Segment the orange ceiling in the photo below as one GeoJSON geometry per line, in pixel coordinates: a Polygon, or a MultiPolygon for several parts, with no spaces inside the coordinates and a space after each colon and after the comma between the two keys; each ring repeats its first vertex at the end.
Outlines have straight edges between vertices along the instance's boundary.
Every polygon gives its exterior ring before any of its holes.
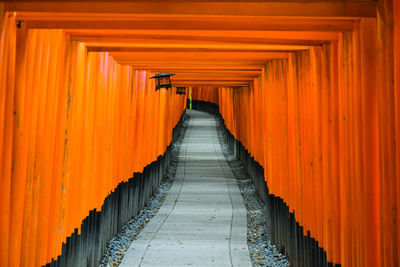
{"type": "Polygon", "coordinates": [[[337,0],[313,1],[260,1],[254,0],[230,1],[148,1],[73,1],[54,1],[50,2],[40,1],[5,1],[5,10],[16,16],[21,22],[22,27],[45,29],[63,29],[72,40],[86,43],[89,53],[102,52],[109,52],[112,57],[121,64],[129,64],[140,70],[165,71],[178,74],[173,77],[174,85],[181,86],[246,86],[258,75],[267,61],[279,58],[287,58],[290,52],[309,49],[309,47],[337,41],[339,32],[352,30],[354,21],[361,17],[372,17],[376,15],[376,2],[371,0],[341,1],[337,0]]]}

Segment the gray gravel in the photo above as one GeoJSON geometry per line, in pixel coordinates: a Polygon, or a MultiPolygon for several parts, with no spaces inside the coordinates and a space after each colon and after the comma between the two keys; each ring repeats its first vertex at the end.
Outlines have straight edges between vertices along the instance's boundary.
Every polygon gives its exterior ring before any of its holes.
{"type": "Polygon", "coordinates": [[[284,267],[289,266],[289,263],[285,256],[280,253],[275,246],[270,241],[269,234],[269,230],[266,225],[264,205],[256,193],[255,188],[250,176],[245,170],[241,162],[236,159],[230,150],[222,133],[223,127],[220,119],[217,127],[219,140],[226,160],[231,168],[233,173],[237,180],[237,183],[242,195],[244,203],[247,209],[247,214],[248,230],[247,235],[249,251],[253,266],[275,266],[284,267]]]}
{"type": "Polygon", "coordinates": [[[122,230],[107,243],[107,247],[100,265],[102,267],[118,266],[133,240],[137,238],[141,231],[155,214],[157,213],[163,202],[167,193],[171,186],[175,177],[178,161],[179,152],[182,141],[188,126],[189,118],[185,115],[183,119],[182,130],[179,137],[172,145],[172,152],[171,163],[167,170],[167,174],[164,176],[163,181],[153,197],[147,202],[145,208],[139,212],[139,214],[122,227],[122,230]]]}

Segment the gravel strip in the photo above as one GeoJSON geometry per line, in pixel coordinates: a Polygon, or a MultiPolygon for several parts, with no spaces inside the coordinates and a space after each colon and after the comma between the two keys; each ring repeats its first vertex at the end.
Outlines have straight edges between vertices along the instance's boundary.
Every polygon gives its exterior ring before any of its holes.
{"type": "Polygon", "coordinates": [[[117,266],[121,263],[122,259],[132,242],[137,238],[141,231],[147,224],[153,216],[157,213],[163,202],[167,193],[171,186],[175,177],[178,163],[178,158],[181,144],[185,135],[186,130],[188,126],[189,118],[185,115],[184,115],[181,132],[177,140],[172,145],[172,154],[171,163],[167,169],[167,174],[164,176],[163,181],[153,197],[146,203],[146,207],[140,211],[138,215],[123,226],[121,231],[108,242],[107,246],[100,265],[102,267],[106,267],[117,266]]]}
{"type": "Polygon", "coordinates": [[[237,183],[242,195],[247,211],[247,219],[248,227],[247,238],[251,261],[253,266],[265,266],[284,267],[289,266],[289,263],[285,256],[280,253],[275,246],[270,241],[269,234],[269,230],[266,225],[264,210],[264,205],[256,193],[254,185],[251,178],[244,168],[241,162],[237,160],[229,149],[225,139],[222,134],[223,127],[221,119],[218,119],[217,132],[218,130],[218,137],[226,160],[231,168],[234,175],[237,180],[237,183]]]}

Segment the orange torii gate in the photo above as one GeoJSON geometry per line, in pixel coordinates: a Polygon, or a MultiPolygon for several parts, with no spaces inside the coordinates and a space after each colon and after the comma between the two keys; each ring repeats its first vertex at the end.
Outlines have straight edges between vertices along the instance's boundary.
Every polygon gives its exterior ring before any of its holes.
{"type": "Polygon", "coordinates": [[[228,130],[264,168],[264,176],[270,193],[282,198],[301,225],[326,251],[328,261],[345,266],[398,266],[400,259],[399,217],[400,189],[400,109],[399,0],[318,1],[176,1],[171,2],[143,1],[121,2],[7,1],[0,5],[0,266],[41,266],[60,255],[63,242],[95,207],[99,210],[105,198],[121,181],[125,181],[164,153],[172,138],[172,132],[185,107],[185,99],[167,91],[154,91],[153,82],[147,79],[157,72],[164,71],[176,73],[172,80],[175,86],[193,87],[193,99],[218,104],[228,130]]]}

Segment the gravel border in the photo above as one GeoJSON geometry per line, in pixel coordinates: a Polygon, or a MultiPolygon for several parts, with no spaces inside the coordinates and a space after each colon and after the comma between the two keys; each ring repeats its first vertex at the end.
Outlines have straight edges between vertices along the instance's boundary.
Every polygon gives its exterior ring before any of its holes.
{"type": "Polygon", "coordinates": [[[248,225],[247,238],[250,256],[253,266],[274,266],[285,267],[289,266],[289,263],[285,256],[280,253],[275,246],[270,241],[269,234],[269,230],[266,225],[264,205],[257,194],[251,178],[244,168],[241,162],[237,160],[230,150],[223,135],[223,123],[221,119],[217,117],[217,129],[219,141],[221,145],[223,155],[231,168],[234,175],[237,181],[238,186],[241,192],[247,211],[247,223],[248,225]]]}
{"type": "Polygon", "coordinates": [[[129,221],[122,227],[121,231],[108,242],[100,266],[105,267],[118,266],[121,262],[131,243],[137,238],[141,231],[158,211],[162,204],[168,191],[173,183],[176,173],[178,162],[180,148],[190,120],[187,115],[183,115],[182,128],[179,136],[175,142],[171,146],[171,164],[168,166],[166,175],[164,176],[161,184],[154,195],[146,204],[144,209],[140,211],[137,216],[129,221]]]}

